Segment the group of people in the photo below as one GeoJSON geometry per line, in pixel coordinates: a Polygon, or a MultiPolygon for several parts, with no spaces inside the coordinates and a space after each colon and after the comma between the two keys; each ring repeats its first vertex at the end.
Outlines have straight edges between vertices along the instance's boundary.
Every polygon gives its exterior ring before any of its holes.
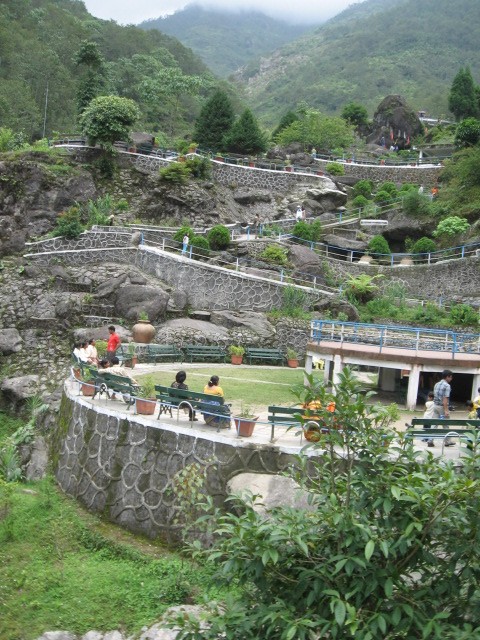
{"type": "MultiPolygon", "coordinates": [[[[80,363],[90,364],[98,366],[100,362],[96,345],[95,339],[90,339],[87,341],[79,341],[74,344],[73,355],[77,360],[80,363]]],[[[113,360],[116,356],[116,353],[121,344],[121,340],[119,336],[116,332],[115,326],[111,325],[108,327],[109,335],[106,351],[106,357],[107,361],[113,364],[113,360]]]]}
{"type": "MultiPolygon", "coordinates": [[[[212,407],[212,413],[204,413],[203,417],[207,425],[223,428],[230,428],[230,419],[222,416],[214,415],[215,411],[214,407],[212,407]]],[[[219,376],[213,375],[205,386],[202,393],[216,397],[224,398],[224,391],[219,385],[219,376]]],[[[169,385],[173,388],[188,390],[188,386],[185,381],[187,376],[186,372],[182,370],[176,373],[175,380],[169,385]]],[[[194,411],[190,408],[188,408],[189,418],[194,421],[198,420],[194,411]]],[[[221,403],[212,398],[211,404],[215,406],[220,406],[221,403]]]]}

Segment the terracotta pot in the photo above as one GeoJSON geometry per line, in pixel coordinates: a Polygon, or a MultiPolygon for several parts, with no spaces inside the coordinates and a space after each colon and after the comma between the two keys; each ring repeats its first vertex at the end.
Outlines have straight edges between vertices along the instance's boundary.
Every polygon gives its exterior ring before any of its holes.
{"type": "Polygon", "coordinates": [[[136,398],[136,410],[138,414],[147,415],[153,415],[156,407],[155,398],[146,399],[142,398],[136,398]]]}
{"type": "Polygon", "coordinates": [[[241,355],[231,355],[231,363],[235,365],[241,365],[243,360],[243,356],[241,355]]]}
{"type": "Polygon", "coordinates": [[[146,344],[150,343],[153,339],[155,334],[155,329],[152,324],[148,321],[143,321],[139,320],[132,328],[132,334],[134,342],[146,344]]]}
{"type": "Polygon", "coordinates": [[[287,361],[288,367],[293,368],[297,368],[299,363],[298,359],[288,359],[287,361]]]}
{"type": "Polygon", "coordinates": [[[304,436],[307,441],[314,442],[318,442],[321,438],[321,433],[320,428],[312,425],[310,426],[304,430],[304,436]]]}
{"type": "Polygon", "coordinates": [[[293,167],[289,166],[285,166],[285,171],[290,172],[294,171],[293,170],[293,167]]]}
{"type": "Polygon", "coordinates": [[[81,379],[81,370],[79,368],[75,368],[73,369],[74,377],[79,380],[81,379]]]}
{"type": "Polygon", "coordinates": [[[93,384],[91,383],[87,383],[83,382],[81,386],[81,390],[83,395],[86,396],[91,397],[93,396],[95,392],[95,388],[93,384]]]}
{"type": "Polygon", "coordinates": [[[246,437],[250,437],[253,433],[255,426],[258,417],[251,418],[233,417],[236,429],[239,436],[246,437]]]}

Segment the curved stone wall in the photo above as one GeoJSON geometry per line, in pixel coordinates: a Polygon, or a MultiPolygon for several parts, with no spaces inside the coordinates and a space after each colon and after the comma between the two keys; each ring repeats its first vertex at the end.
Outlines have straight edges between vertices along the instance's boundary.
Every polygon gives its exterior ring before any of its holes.
{"type": "Polygon", "coordinates": [[[246,440],[227,439],[212,429],[212,434],[193,430],[188,427],[164,425],[160,421],[154,426],[140,416],[120,414],[98,405],[94,408],[80,396],[75,396],[66,382],[56,431],[51,436],[51,455],[57,480],[64,492],[80,501],[85,507],[134,532],[143,534],[153,538],[158,536],[170,542],[178,539],[182,518],[182,506],[176,492],[179,472],[196,462],[201,468],[207,493],[219,507],[227,497],[227,482],[240,473],[280,474],[295,463],[293,452],[275,445],[265,446],[251,444],[246,440]]]}
{"type": "MultiPolygon", "coordinates": [[[[130,264],[139,267],[143,272],[154,276],[171,286],[184,291],[188,297],[188,304],[198,309],[221,309],[267,311],[281,306],[283,301],[283,293],[287,284],[229,270],[218,266],[205,264],[145,246],[141,246],[137,248],[126,247],[71,251],[58,251],[54,253],[27,254],[28,259],[44,266],[59,263],[75,266],[105,262],[113,262],[125,265],[130,264]]],[[[332,295],[331,293],[303,288],[312,303],[332,295]]]]}
{"type": "MultiPolygon", "coordinates": [[[[364,179],[369,179],[376,183],[388,181],[396,183],[406,183],[422,184],[426,186],[430,186],[437,183],[440,174],[444,166],[399,166],[377,165],[367,165],[366,164],[348,163],[341,163],[344,168],[346,176],[355,178],[359,180],[364,179]]],[[[318,159],[316,161],[323,170],[330,161],[318,159]]]]}

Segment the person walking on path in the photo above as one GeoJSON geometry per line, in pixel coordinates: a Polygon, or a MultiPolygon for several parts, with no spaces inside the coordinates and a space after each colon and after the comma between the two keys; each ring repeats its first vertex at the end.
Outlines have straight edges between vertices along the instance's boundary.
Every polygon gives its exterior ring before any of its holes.
{"type": "Polygon", "coordinates": [[[182,241],[182,255],[184,255],[186,254],[189,242],[189,238],[188,234],[185,234],[182,241]]]}
{"type": "Polygon", "coordinates": [[[116,352],[121,343],[120,338],[116,332],[115,326],[111,325],[108,328],[108,330],[110,335],[107,344],[107,348],[106,355],[107,359],[111,362],[116,355],[116,352]]]}
{"type": "MultiPolygon", "coordinates": [[[[433,418],[437,419],[448,419],[450,416],[449,406],[451,390],[451,386],[450,383],[453,377],[452,371],[448,370],[444,370],[441,375],[441,380],[435,384],[433,392],[434,394],[433,418]]],[[[453,446],[453,443],[449,437],[445,441],[445,446],[453,446]]]]}

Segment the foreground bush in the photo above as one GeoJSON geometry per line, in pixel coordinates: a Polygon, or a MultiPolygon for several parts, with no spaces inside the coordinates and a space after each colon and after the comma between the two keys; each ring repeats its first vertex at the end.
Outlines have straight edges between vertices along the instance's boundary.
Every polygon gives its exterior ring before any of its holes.
{"type": "Polygon", "coordinates": [[[367,640],[426,639],[436,640],[477,638],[480,631],[479,561],[478,552],[480,457],[478,435],[473,435],[472,451],[465,451],[463,473],[456,473],[453,462],[439,462],[430,453],[421,459],[410,444],[401,441],[387,449],[395,434],[387,427],[393,414],[386,408],[369,404],[348,369],[342,373],[334,397],[310,377],[308,386],[298,396],[304,401],[317,401],[315,413],[329,430],[315,446],[322,458],[300,456],[295,478],[309,498],[309,508],[276,506],[267,514],[254,510],[252,496],[231,497],[228,513],[216,512],[214,547],[204,551],[196,544],[198,557],[217,568],[219,579],[243,585],[242,595],[220,607],[211,602],[207,629],[200,630],[197,622],[183,618],[179,621],[184,630],[181,638],[244,640],[308,640],[318,638],[367,640]],[[324,409],[332,399],[336,402],[335,414],[324,409]]]}
{"type": "Polygon", "coordinates": [[[228,229],[223,225],[216,225],[208,232],[207,236],[210,247],[213,251],[219,250],[223,250],[228,248],[230,244],[230,233],[228,229]]]}

